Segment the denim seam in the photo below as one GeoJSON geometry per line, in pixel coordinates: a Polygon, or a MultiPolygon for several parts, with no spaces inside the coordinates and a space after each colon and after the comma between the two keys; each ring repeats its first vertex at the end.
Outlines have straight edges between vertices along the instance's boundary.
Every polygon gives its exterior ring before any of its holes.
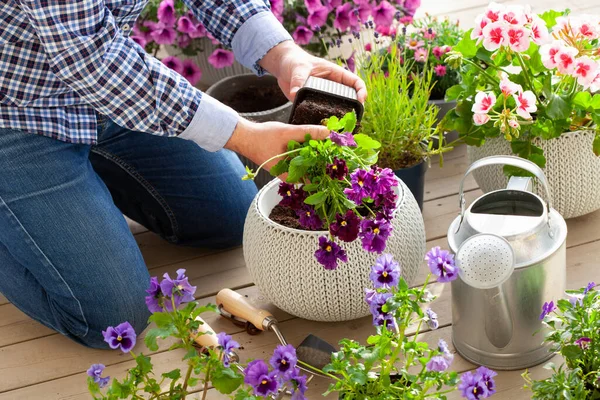
{"type": "Polygon", "coordinates": [[[91,151],[113,162],[126,172],[146,189],[159,204],[168,217],[174,234],[172,237],[167,237],[166,239],[172,242],[176,242],[178,239],[178,233],[179,229],[175,215],[164,198],[160,194],[149,182],[130,165],[117,156],[96,147],[93,147],[91,151]]]}
{"type": "MultiPolygon", "coordinates": [[[[86,318],[79,300],[74,294],[72,290],[64,278],[53,264],[37,244],[8,205],[0,195],[0,205],[5,211],[10,221],[26,236],[25,241],[38,259],[43,265],[46,264],[51,267],[68,290],[72,298],[76,301],[79,308],[79,311],[85,325],[85,332],[81,335],[71,332],[74,336],[85,337],[89,332],[89,325],[86,318]]],[[[56,330],[62,333],[58,328],[56,330]]]]}

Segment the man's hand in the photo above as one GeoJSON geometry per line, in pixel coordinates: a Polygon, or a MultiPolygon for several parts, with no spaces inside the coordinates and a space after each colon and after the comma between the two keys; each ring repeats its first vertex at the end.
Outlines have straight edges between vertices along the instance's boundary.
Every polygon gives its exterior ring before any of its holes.
{"type": "Polygon", "coordinates": [[[315,57],[309,54],[291,41],[285,41],[271,49],[259,63],[264,68],[278,79],[279,86],[287,97],[293,101],[298,90],[302,87],[309,76],[313,76],[327,79],[338,82],[356,89],[359,101],[364,102],[366,98],[367,94],[365,83],[356,75],[338,65],[320,58],[315,57]]]}
{"type": "MultiPolygon", "coordinates": [[[[328,129],[324,126],[306,125],[291,125],[275,122],[256,123],[240,118],[235,130],[225,147],[242,155],[259,165],[271,158],[282,153],[286,152],[288,141],[293,140],[303,143],[306,133],[310,134],[313,139],[325,139],[330,133],[328,129]]],[[[264,167],[267,171],[280,160],[278,158],[270,161],[264,167]]]]}

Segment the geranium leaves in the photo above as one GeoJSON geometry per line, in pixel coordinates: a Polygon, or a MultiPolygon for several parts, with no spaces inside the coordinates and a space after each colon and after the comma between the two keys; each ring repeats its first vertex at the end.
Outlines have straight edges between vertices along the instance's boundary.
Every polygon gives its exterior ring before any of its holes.
{"type": "Polygon", "coordinates": [[[472,29],[466,31],[461,41],[452,49],[461,53],[463,57],[468,58],[474,58],[477,54],[478,48],[476,40],[471,39],[471,35],[472,29]]]}

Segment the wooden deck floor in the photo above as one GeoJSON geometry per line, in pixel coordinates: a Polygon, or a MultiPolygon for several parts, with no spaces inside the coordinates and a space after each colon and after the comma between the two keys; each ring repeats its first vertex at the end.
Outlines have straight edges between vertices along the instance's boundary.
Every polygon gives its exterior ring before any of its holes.
{"type": "MultiPolygon", "coordinates": [[[[87,399],[85,370],[93,363],[101,362],[107,366],[107,374],[120,378],[133,364],[128,357],[113,351],[102,351],[83,348],[28,318],[0,295],[0,400],[27,399],[87,399]]],[[[214,296],[223,286],[236,289],[245,294],[258,305],[269,309],[281,322],[281,329],[291,343],[296,345],[310,332],[334,344],[344,336],[363,341],[373,331],[369,318],[341,323],[319,323],[298,319],[275,308],[262,297],[245,268],[241,248],[223,252],[173,247],[152,234],[138,227],[136,237],[152,275],[161,275],[165,272],[173,272],[179,268],[186,268],[193,284],[197,286],[197,298],[202,303],[214,302],[214,296]]],[[[428,248],[437,245],[446,246],[446,229],[458,211],[457,189],[459,181],[467,166],[466,151],[464,145],[448,155],[443,169],[434,163],[427,174],[426,199],[424,210],[428,248]]],[[[592,281],[600,282],[600,269],[597,262],[600,257],[600,211],[586,216],[568,221],[569,234],[567,240],[568,288],[579,288],[592,281]]],[[[278,342],[273,334],[251,336],[215,315],[206,319],[215,330],[227,332],[243,345],[242,358],[266,357],[278,342]]],[[[454,18],[460,18],[465,27],[485,7],[486,0],[458,0],[452,1],[424,0],[422,9],[436,15],[449,15],[454,18]]],[[[435,331],[425,331],[419,336],[434,345],[441,336],[451,343],[451,318],[449,286],[432,283],[429,290],[440,296],[431,307],[439,314],[440,328],[435,331]]],[[[497,379],[498,393],[494,398],[498,400],[528,399],[530,395],[522,389],[521,371],[499,372],[497,379]]],[[[600,6],[589,0],[535,0],[532,4],[536,12],[551,7],[569,7],[576,12],[600,13],[600,6]]],[[[151,355],[157,373],[166,372],[180,364],[181,354],[166,351],[169,344],[163,343],[159,351],[151,355]]],[[[451,367],[461,373],[476,367],[457,355],[451,367]]],[[[310,398],[318,399],[326,386],[326,382],[314,380],[310,390],[310,398]]],[[[469,201],[481,193],[471,178],[467,185],[469,201]]],[[[532,368],[533,377],[541,377],[547,372],[540,367],[532,368]]],[[[423,283],[427,270],[423,267],[416,284],[423,283]]],[[[224,398],[215,392],[211,392],[210,399],[224,398]]],[[[514,0],[503,3],[517,4],[514,0]]]]}

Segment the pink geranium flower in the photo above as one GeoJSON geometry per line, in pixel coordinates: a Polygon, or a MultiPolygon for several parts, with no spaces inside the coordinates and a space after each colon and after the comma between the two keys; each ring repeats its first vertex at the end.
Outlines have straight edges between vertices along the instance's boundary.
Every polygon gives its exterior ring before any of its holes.
{"type": "Polygon", "coordinates": [[[446,66],[442,65],[437,65],[434,69],[435,74],[439,77],[442,77],[446,75],[447,71],[447,70],[446,66]]]}
{"type": "Polygon", "coordinates": [[[473,115],[473,120],[475,125],[479,126],[484,125],[491,120],[488,114],[477,114],[477,113],[473,115]]]}
{"type": "Polygon", "coordinates": [[[309,44],[314,35],[313,31],[306,27],[307,26],[299,25],[293,33],[292,36],[293,37],[295,42],[300,45],[305,45],[309,44]]]}
{"type": "Polygon", "coordinates": [[[478,16],[475,22],[475,26],[472,31],[471,34],[471,39],[476,40],[479,42],[484,39],[483,30],[488,24],[492,23],[485,15],[482,15],[478,16]]]}
{"type": "Polygon", "coordinates": [[[578,33],[583,36],[589,40],[597,39],[600,35],[600,27],[598,23],[597,18],[591,17],[582,17],[581,21],[577,29],[578,33]]]}
{"type": "Polygon", "coordinates": [[[183,69],[181,75],[189,81],[191,85],[196,85],[199,81],[201,79],[202,73],[200,69],[192,60],[188,59],[183,62],[183,69]]]}
{"type": "Polygon", "coordinates": [[[325,5],[313,11],[307,18],[307,23],[311,28],[318,27],[322,27],[327,21],[329,15],[329,11],[325,5]]]}
{"type": "Polygon", "coordinates": [[[175,56],[169,56],[162,59],[162,63],[168,67],[169,68],[180,74],[182,74],[184,67],[182,60],[181,60],[175,56]]]}
{"type": "Polygon", "coordinates": [[[540,53],[542,58],[542,62],[545,67],[549,69],[553,69],[557,67],[558,63],[556,59],[556,55],[563,49],[564,45],[562,41],[557,40],[550,44],[542,45],[540,49],[540,53]]]}
{"type": "Polygon", "coordinates": [[[525,91],[513,95],[514,98],[517,104],[517,114],[524,119],[528,120],[532,118],[530,113],[537,111],[536,98],[533,92],[529,91],[525,91]]]}
{"type": "Polygon", "coordinates": [[[412,50],[416,50],[424,46],[424,41],[420,40],[419,40],[416,38],[408,38],[406,42],[406,46],[410,49],[412,50]]]}
{"type": "Polygon", "coordinates": [[[384,0],[372,9],[372,16],[374,21],[376,25],[390,26],[394,20],[394,16],[396,12],[396,8],[389,3],[385,0],[384,0]]]}
{"type": "Polygon", "coordinates": [[[427,60],[428,54],[427,50],[424,48],[420,48],[416,50],[414,54],[414,58],[417,62],[421,62],[423,63],[427,60]]]}
{"type": "Polygon", "coordinates": [[[506,27],[501,23],[497,22],[486,25],[482,32],[483,38],[483,44],[486,50],[490,51],[494,51],[498,49],[503,45],[506,44],[506,27]]]}
{"type": "Polygon", "coordinates": [[[573,72],[575,65],[575,58],[578,54],[578,50],[572,47],[565,46],[556,54],[554,58],[557,64],[557,68],[560,73],[565,74],[570,74],[573,72]]]}
{"type": "Polygon", "coordinates": [[[494,2],[492,2],[488,7],[484,15],[490,23],[497,22],[500,20],[502,11],[504,8],[504,6],[494,2]]]}
{"type": "Polygon", "coordinates": [[[507,98],[517,93],[522,91],[522,89],[521,85],[515,83],[509,80],[508,75],[504,73],[503,73],[499,86],[501,91],[503,95],[507,98]]]}
{"type": "Polygon", "coordinates": [[[492,109],[496,102],[497,98],[493,92],[478,92],[475,98],[475,102],[472,107],[472,111],[476,114],[486,114],[492,109]]]}
{"type": "Polygon", "coordinates": [[[508,45],[513,51],[518,52],[522,52],[526,51],[529,47],[530,43],[529,31],[522,27],[514,27],[510,26],[506,31],[506,37],[505,39],[508,45]]]}
{"type": "Polygon", "coordinates": [[[516,26],[523,26],[527,21],[523,8],[518,6],[511,6],[513,7],[508,7],[505,11],[501,13],[500,17],[500,21],[509,25],[516,26]]]}
{"type": "Polygon", "coordinates": [[[587,56],[583,56],[576,60],[573,72],[573,76],[577,78],[578,83],[586,88],[589,88],[596,77],[599,68],[598,63],[594,60],[587,56]]]}
{"type": "Polygon", "coordinates": [[[345,31],[352,27],[355,27],[359,25],[358,18],[353,12],[353,7],[352,3],[346,3],[336,8],[336,16],[334,22],[334,28],[338,29],[341,31],[345,31]]]}
{"type": "Polygon", "coordinates": [[[235,60],[233,52],[227,50],[221,49],[216,49],[208,58],[208,62],[214,67],[218,69],[226,67],[231,66],[235,60]]]}
{"type": "Polygon", "coordinates": [[[174,4],[173,0],[162,0],[158,7],[157,12],[157,16],[159,21],[168,26],[173,26],[176,21],[176,17],[174,4]]]}
{"type": "Polygon", "coordinates": [[[550,36],[548,29],[545,22],[541,18],[534,16],[532,21],[531,28],[531,37],[534,43],[541,46],[549,42],[550,36]]]}
{"type": "Polygon", "coordinates": [[[520,125],[518,121],[515,119],[510,119],[508,122],[509,126],[514,129],[518,129],[520,125]]]}

